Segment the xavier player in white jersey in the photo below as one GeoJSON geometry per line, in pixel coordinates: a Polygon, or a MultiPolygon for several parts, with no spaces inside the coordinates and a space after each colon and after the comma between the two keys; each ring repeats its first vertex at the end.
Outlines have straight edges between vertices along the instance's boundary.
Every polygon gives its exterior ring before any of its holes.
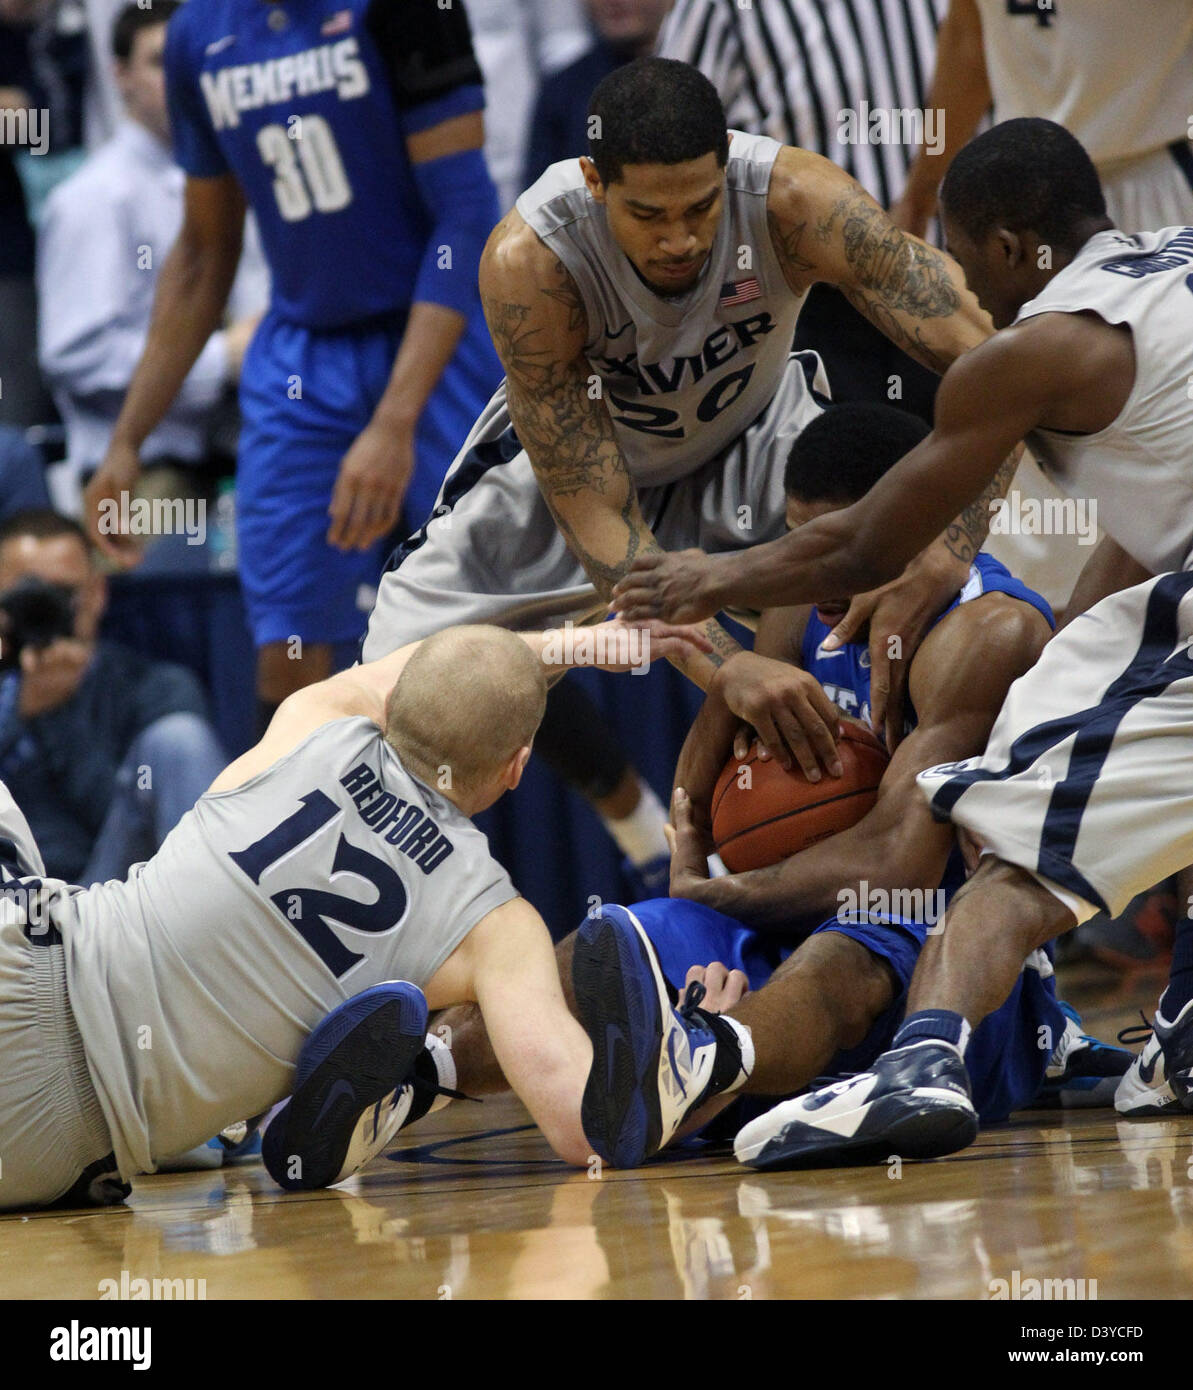
{"type": "Polygon", "coordinates": [[[936,193],[953,154],[973,136],[993,100],[995,122],[1034,116],[1058,121],[1080,141],[1098,171],[1111,220],[1125,233],[1193,222],[1193,11],[1187,0],[1135,0],[1129,7],[1100,0],[952,0],[939,31],[936,70],[927,105],[940,113],[945,134],[945,152],[920,151],[909,172],[907,189],[891,214],[904,229],[922,235],[935,210],[936,193]]]}
{"type": "MultiPolygon", "coordinates": [[[[602,658],[600,647],[551,653],[548,636],[459,627],[296,693],[281,705],[261,742],[229,766],[148,861],[128,877],[82,890],[47,878],[26,821],[0,785],[0,1208],[119,1201],[133,1175],[154,1170],[156,1156],[184,1151],[242,1116],[261,1113],[298,1086],[290,1106],[265,1135],[274,1173],[290,1186],[318,1185],[340,1178],[358,1116],[405,1080],[424,1044],[427,1009],[473,999],[480,1007],[507,1075],[561,1158],[582,1165],[592,1150],[581,1125],[581,1102],[592,1058],[592,1046],[565,1006],[547,927],[516,890],[469,819],[521,780],[558,657],[602,658]]],[[[741,1072],[741,1048],[719,1024],[719,1075],[741,1072]]],[[[654,654],[673,654],[698,636],[659,632],[654,654]]],[[[608,669],[624,669],[625,650],[606,648],[608,669]]]]}
{"type": "MultiPolygon", "coordinates": [[[[1012,443],[1025,436],[1058,486],[1074,495],[1093,495],[1107,539],[1083,574],[1073,601],[1079,616],[1049,644],[1037,665],[1013,685],[982,757],[925,771],[918,779],[937,816],[967,829],[986,850],[978,871],[953,901],[944,932],[930,939],[917,964],[905,1020],[889,1053],[848,1087],[786,1103],[741,1132],[738,1149],[801,1162],[943,1154],[967,1144],[977,1129],[962,1056],[972,1027],[1003,1002],[1029,951],[1102,909],[1118,913],[1136,892],[1193,862],[1193,398],[1193,226],[1125,236],[1109,224],[1095,169],[1074,137],[1052,122],[1026,118],[996,126],[960,152],[942,189],[942,216],[950,246],[1000,332],[948,371],[938,395],[936,428],[858,504],[807,526],[784,541],[733,557],[645,556],[617,592],[626,616],[697,620],[726,603],[774,604],[806,601],[818,591],[849,593],[896,573],[945,517],[979,493],[1012,443]]],[[[1193,1109],[1193,926],[1187,918],[1177,928],[1170,982],[1156,1012],[1153,1041],[1121,1085],[1119,1104],[1165,1086],[1193,1109]]]]}
{"type": "MultiPolygon", "coordinates": [[[[784,530],[783,465],[794,434],[817,413],[815,355],[789,353],[800,306],[814,281],[833,283],[896,343],[938,372],[987,336],[988,326],[952,260],[897,230],[856,182],[825,158],[727,128],[713,85],[693,67],[669,60],[644,59],[621,68],[597,86],[590,108],[590,157],[553,165],[493,232],[481,262],[481,296],[506,377],[448,474],[431,520],[396,555],[382,583],[362,652],[368,660],[450,623],[484,621],[520,629],[603,613],[613,584],[643,550],[700,544],[713,551],[731,550],[779,536],[784,530]]],[[[976,508],[885,598],[872,630],[878,705],[890,656],[884,634],[899,631],[906,657],[960,585],[986,532],[986,509],[976,508]]],[[[834,758],[827,707],[820,717],[778,710],[810,775],[819,761],[798,733],[805,722],[825,763],[834,758]]],[[[714,647],[679,664],[703,688],[735,644],[715,622],[706,629],[714,647]]]]}

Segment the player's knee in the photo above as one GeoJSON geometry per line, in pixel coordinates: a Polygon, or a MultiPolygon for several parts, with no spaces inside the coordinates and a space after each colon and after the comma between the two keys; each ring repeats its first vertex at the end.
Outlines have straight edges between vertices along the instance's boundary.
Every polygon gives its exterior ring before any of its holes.
{"type": "Polygon", "coordinates": [[[980,610],[977,614],[978,626],[975,638],[991,650],[996,650],[1011,658],[1015,676],[1022,675],[1036,663],[1051,635],[1047,622],[1039,611],[1028,603],[1005,594],[991,594],[983,597],[980,610]]]}
{"type": "Polygon", "coordinates": [[[959,922],[972,922],[975,930],[989,930],[993,927],[1010,938],[1016,951],[1021,951],[1024,956],[1075,925],[1076,917],[1072,911],[1031,873],[994,855],[987,855],[982,859],[976,872],[958,893],[944,919],[945,934],[959,922]],[[957,912],[963,901],[965,905],[964,914],[957,912]]]}

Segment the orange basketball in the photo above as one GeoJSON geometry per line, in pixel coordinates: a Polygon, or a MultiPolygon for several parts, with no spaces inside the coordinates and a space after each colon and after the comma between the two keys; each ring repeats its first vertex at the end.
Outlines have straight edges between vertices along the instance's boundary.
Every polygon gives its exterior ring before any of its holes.
{"type": "Polygon", "coordinates": [[[843,719],[843,733],[837,749],[844,773],[838,780],[824,775],[819,783],[810,783],[798,766],[787,772],[774,758],[759,762],[756,742],[744,761],[731,757],[718,779],[712,799],[712,828],[717,850],[731,873],[767,867],[857,823],[875,804],[879,784],[890,758],[874,735],[865,726],[843,719]]]}

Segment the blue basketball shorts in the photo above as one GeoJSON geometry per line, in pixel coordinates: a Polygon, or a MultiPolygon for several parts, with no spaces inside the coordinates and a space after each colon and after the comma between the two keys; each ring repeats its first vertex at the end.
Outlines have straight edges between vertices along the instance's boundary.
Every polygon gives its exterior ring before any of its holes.
{"type": "MultiPolygon", "coordinates": [[[[240,390],[242,420],[236,494],[240,576],[253,637],[258,646],[297,637],[317,643],[356,643],[363,634],[382,570],[387,538],[362,551],[342,551],[327,542],[330,502],[342,459],[372,416],[389,380],[405,326],[400,316],[337,330],[313,330],[270,315],[263,320],[246,355],[240,390]]],[[[452,360],[423,411],[415,436],[415,469],[402,509],[409,527],[420,525],[432,507],[448,467],[502,374],[478,308],[452,360]]]]}

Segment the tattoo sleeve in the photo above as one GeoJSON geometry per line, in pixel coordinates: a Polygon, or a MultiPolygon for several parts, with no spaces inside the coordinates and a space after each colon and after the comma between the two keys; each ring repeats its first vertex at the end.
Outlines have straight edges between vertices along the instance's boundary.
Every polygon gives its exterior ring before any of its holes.
{"type": "Polygon", "coordinates": [[[971,563],[988,536],[992,502],[1005,496],[1019,461],[1020,451],[1016,450],[1003,463],[980,497],[962,511],[959,517],[947,527],[944,536],[946,547],[960,560],[971,563]]]}
{"type": "Polygon", "coordinates": [[[926,340],[918,321],[949,318],[963,310],[962,296],[950,273],[950,262],[939,252],[893,225],[883,211],[859,189],[838,199],[827,216],[815,226],[814,239],[825,244],[838,239],[852,275],[851,283],[838,285],[847,300],[901,348],[934,371],[943,372],[952,361],[926,340]]]}
{"type": "MultiPolygon", "coordinates": [[[[517,299],[484,296],[484,309],[495,346],[505,368],[510,414],[522,444],[531,459],[542,494],[560,530],[600,594],[606,599],[640,553],[662,550],[640,513],[636,488],[628,472],[604,399],[593,391],[591,369],[581,352],[564,361],[558,343],[560,327],[573,337],[584,330],[583,300],[561,262],[556,261],[549,281],[521,289],[517,299]],[[566,324],[560,323],[559,305],[567,310],[566,324]]],[[[696,675],[697,666],[708,675],[739,647],[720,625],[711,621],[703,627],[715,650],[680,664],[700,685],[708,684],[696,675]]]]}

